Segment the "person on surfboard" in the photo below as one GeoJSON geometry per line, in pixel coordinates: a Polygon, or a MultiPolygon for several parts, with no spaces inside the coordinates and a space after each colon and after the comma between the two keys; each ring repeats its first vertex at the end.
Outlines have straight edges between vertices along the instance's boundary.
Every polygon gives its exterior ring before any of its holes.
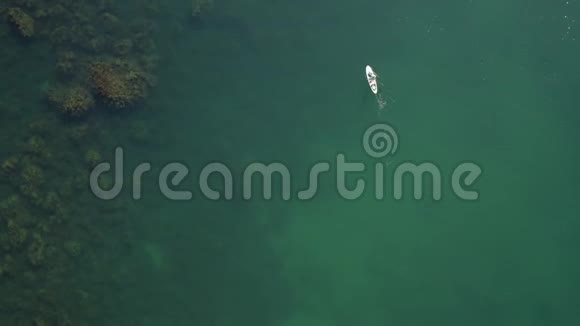
{"type": "Polygon", "coordinates": [[[386,103],[386,102],[383,98],[381,93],[379,92],[378,85],[378,76],[374,71],[370,65],[367,65],[365,69],[367,81],[371,90],[375,96],[377,100],[377,103],[379,107],[379,110],[381,110],[385,107],[386,103]]]}

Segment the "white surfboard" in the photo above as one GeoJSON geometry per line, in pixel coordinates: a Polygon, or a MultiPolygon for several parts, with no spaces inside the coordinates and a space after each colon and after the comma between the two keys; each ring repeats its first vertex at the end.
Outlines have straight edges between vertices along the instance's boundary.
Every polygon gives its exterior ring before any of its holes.
{"type": "Polygon", "coordinates": [[[365,73],[367,80],[372,92],[375,94],[379,93],[378,92],[377,75],[369,65],[367,65],[365,71],[365,73]]]}

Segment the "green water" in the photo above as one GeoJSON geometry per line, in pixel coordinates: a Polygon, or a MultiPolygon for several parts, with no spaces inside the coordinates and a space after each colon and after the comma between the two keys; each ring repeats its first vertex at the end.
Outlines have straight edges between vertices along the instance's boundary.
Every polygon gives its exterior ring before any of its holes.
{"type": "MultiPolygon", "coordinates": [[[[202,27],[188,21],[189,2],[179,0],[162,4],[159,35],[160,60],[157,85],[145,108],[128,118],[151,123],[159,141],[142,145],[123,141],[124,128],[118,128],[119,142],[109,147],[124,146],[129,168],[144,160],[153,163],[153,172],[145,180],[144,198],[132,204],[132,251],[115,270],[120,283],[107,288],[109,325],[266,325],[270,326],[384,325],[576,325],[580,320],[577,309],[580,302],[580,266],[577,255],[579,216],[578,128],[580,28],[580,1],[568,1],[325,1],[288,1],[219,2],[202,27]],[[309,166],[319,161],[334,162],[337,152],[372,167],[376,160],[366,155],[360,141],[366,127],[378,122],[392,124],[399,137],[399,147],[391,162],[434,162],[443,172],[443,199],[414,200],[408,190],[402,200],[395,200],[388,188],[383,200],[375,200],[370,180],[364,197],[349,202],[338,195],[332,176],[322,181],[319,195],[309,201],[281,200],[275,190],[273,200],[241,200],[240,170],[254,161],[285,163],[291,170],[295,187],[305,187],[309,166]],[[196,184],[198,170],[212,160],[226,163],[237,175],[234,200],[213,202],[203,198],[196,184]],[[180,188],[194,191],[194,200],[179,203],[163,197],[156,187],[156,174],[164,164],[177,161],[187,165],[191,172],[180,188]],[[450,191],[450,174],[456,165],[467,160],[477,163],[484,171],[474,187],[480,194],[478,201],[462,201],[450,191]],[[385,111],[380,112],[364,78],[364,66],[370,63],[381,77],[390,100],[385,111]]],[[[29,77],[28,84],[41,85],[43,78],[29,77]]],[[[13,88],[7,93],[21,97],[13,88]]]]}

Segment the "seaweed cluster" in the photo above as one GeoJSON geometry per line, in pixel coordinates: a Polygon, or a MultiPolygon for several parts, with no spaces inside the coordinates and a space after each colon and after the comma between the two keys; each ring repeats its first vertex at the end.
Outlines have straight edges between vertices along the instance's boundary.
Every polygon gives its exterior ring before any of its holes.
{"type": "Polygon", "coordinates": [[[89,169],[103,159],[99,150],[108,139],[91,131],[97,129],[96,121],[53,129],[57,121],[41,120],[28,125],[25,138],[17,140],[12,154],[2,159],[0,165],[0,276],[0,291],[11,295],[0,297],[0,325],[88,325],[101,323],[103,294],[102,285],[93,287],[85,278],[104,284],[115,282],[113,274],[106,271],[119,263],[128,248],[128,230],[123,201],[101,203],[86,190],[89,169]]]}
{"type": "Polygon", "coordinates": [[[155,30],[151,13],[156,11],[153,3],[147,3],[148,10],[139,15],[122,16],[114,1],[64,0],[10,0],[0,6],[0,12],[8,24],[12,25],[16,35],[30,42],[48,39],[56,55],[55,69],[57,75],[52,86],[46,89],[48,102],[60,112],[74,116],[82,116],[97,106],[95,102],[117,108],[123,108],[136,105],[146,98],[153,83],[153,78],[157,60],[157,51],[153,36],[155,30]]]}
{"type": "Polygon", "coordinates": [[[30,16],[21,9],[16,7],[12,7],[7,10],[7,16],[9,20],[23,37],[32,37],[34,34],[34,21],[31,16],[30,16]]]}
{"type": "Polygon", "coordinates": [[[147,94],[148,89],[153,85],[153,77],[145,73],[133,64],[123,61],[116,61],[112,62],[96,62],[91,64],[89,68],[89,80],[96,93],[110,105],[117,108],[123,108],[133,104],[144,98],[147,94]]]}
{"type": "MultiPolygon", "coordinates": [[[[3,149],[0,155],[0,293],[10,294],[0,297],[0,325],[103,325],[105,284],[119,285],[114,271],[128,249],[130,231],[124,201],[101,202],[88,191],[88,175],[91,168],[103,160],[103,155],[115,142],[109,132],[117,120],[102,120],[110,117],[87,114],[99,107],[125,108],[137,106],[145,100],[154,84],[157,55],[153,35],[155,28],[150,19],[155,7],[148,3],[147,10],[131,17],[121,17],[112,0],[9,0],[0,2],[0,17],[12,30],[8,37],[21,39],[27,45],[26,50],[48,41],[55,56],[53,81],[45,88],[47,104],[57,112],[82,119],[62,119],[51,111],[30,123],[18,105],[0,101],[0,116],[11,123],[0,137],[3,149]]],[[[147,139],[149,124],[133,120],[122,123],[138,142],[147,139]]]]}
{"type": "Polygon", "coordinates": [[[86,88],[76,85],[69,86],[59,85],[56,87],[52,88],[48,94],[48,98],[51,103],[62,112],[74,116],[80,116],[92,109],[95,104],[93,95],[86,88]]]}

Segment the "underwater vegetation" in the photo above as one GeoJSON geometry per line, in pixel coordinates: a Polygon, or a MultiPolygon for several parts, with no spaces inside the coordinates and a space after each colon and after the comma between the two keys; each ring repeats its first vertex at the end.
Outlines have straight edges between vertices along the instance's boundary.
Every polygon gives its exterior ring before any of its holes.
{"type": "Polygon", "coordinates": [[[23,37],[30,37],[34,35],[34,21],[32,17],[19,8],[15,7],[7,9],[7,16],[9,20],[20,33],[23,37]]]}
{"type": "Polygon", "coordinates": [[[95,103],[94,97],[87,88],[77,85],[68,86],[58,85],[48,91],[48,99],[60,112],[68,114],[72,116],[79,116],[84,114],[94,107],[95,103]]]}
{"type": "Polygon", "coordinates": [[[93,122],[62,126],[57,129],[52,127],[58,120],[40,120],[29,123],[24,134],[16,139],[12,154],[0,161],[0,235],[0,291],[11,294],[0,297],[0,325],[85,325],[98,324],[99,304],[103,299],[98,286],[78,280],[91,275],[100,282],[114,282],[114,275],[108,275],[107,268],[116,264],[127,247],[127,221],[123,201],[112,203],[99,203],[84,189],[89,169],[102,160],[98,148],[108,141],[106,133],[98,137],[90,131],[98,128],[93,122]]]}
{"type": "Polygon", "coordinates": [[[111,62],[95,62],[90,64],[89,71],[89,78],[91,86],[95,91],[105,102],[114,107],[119,108],[123,108],[136,103],[146,97],[148,90],[154,83],[153,76],[149,75],[141,70],[137,65],[124,61],[119,60],[111,62]]]}
{"type": "MultiPolygon", "coordinates": [[[[55,69],[57,75],[46,90],[47,102],[58,112],[76,117],[83,116],[100,103],[115,108],[125,108],[137,105],[147,97],[149,89],[154,86],[154,73],[158,58],[156,45],[153,36],[155,26],[151,17],[144,16],[121,17],[115,1],[26,0],[12,0],[0,4],[0,14],[12,28],[14,37],[20,37],[31,43],[48,40],[56,56],[55,69]]],[[[154,3],[148,2],[149,8],[154,7],[154,3]]]]}
{"type": "MultiPolygon", "coordinates": [[[[1,41],[17,39],[26,51],[34,51],[36,46],[49,44],[54,58],[53,76],[46,76],[47,84],[42,90],[45,102],[23,105],[40,105],[49,110],[33,118],[25,115],[21,105],[27,98],[0,98],[0,115],[5,124],[2,131],[10,137],[1,136],[0,167],[0,293],[5,294],[0,297],[0,325],[62,326],[67,325],[102,325],[106,300],[103,285],[122,286],[113,271],[130,248],[127,206],[123,199],[112,202],[100,202],[89,193],[87,181],[90,169],[103,160],[103,155],[115,141],[109,130],[113,128],[109,120],[121,110],[138,109],[144,105],[155,83],[155,72],[158,56],[154,38],[156,1],[139,2],[147,9],[125,18],[118,6],[128,4],[111,0],[8,0],[0,2],[1,41]],[[104,115],[94,114],[100,110],[108,113],[104,115]]],[[[132,139],[142,143],[152,138],[149,123],[129,117],[123,123],[132,139]]]]}

